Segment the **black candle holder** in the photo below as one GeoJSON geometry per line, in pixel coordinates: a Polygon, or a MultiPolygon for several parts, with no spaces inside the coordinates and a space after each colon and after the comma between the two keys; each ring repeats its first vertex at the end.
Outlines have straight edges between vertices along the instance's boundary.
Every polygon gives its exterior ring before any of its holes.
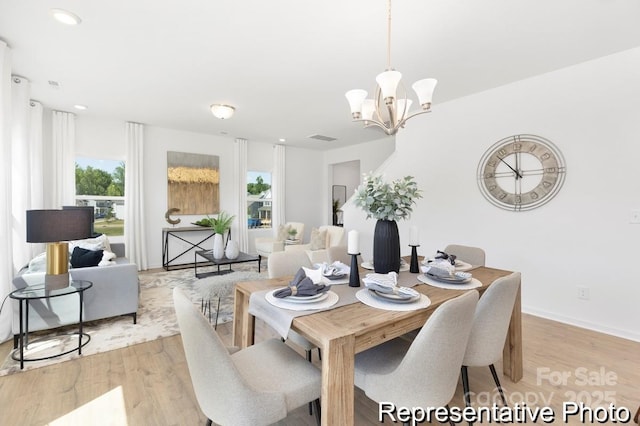
{"type": "Polygon", "coordinates": [[[410,245],[411,249],[410,271],[412,273],[419,273],[418,259],[417,252],[417,247],[419,247],[419,245],[410,245]]]}
{"type": "Polygon", "coordinates": [[[349,281],[349,287],[360,287],[359,269],[357,257],[361,254],[359,253],[355,254],[350,254],[351,256],[350,274],[349,281]]]}

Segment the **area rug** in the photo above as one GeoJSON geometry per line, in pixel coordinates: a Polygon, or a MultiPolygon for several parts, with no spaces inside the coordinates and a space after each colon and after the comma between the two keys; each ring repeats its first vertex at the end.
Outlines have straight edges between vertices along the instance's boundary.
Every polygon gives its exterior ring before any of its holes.
{"type": "MultiPolygon", "coordinates": [[[[179,330],[174,311],[172,295],[173,288],[178,287],[184,290],[200,310],[203,296],[214,295],[220,290],[222,295],[218,319],[218,324],[230,321],[233,316],[233,293],[231,289],[235,282],[266,278],[266,273],[259,274],[254,267],[247,265],[237,265],[232,273],[198,279],[194,275],[193,269],[185,269],[173,271],[145,272],[139,274],[140,288],[140,301],[137,319],[137,324],[133,324],[132,317],[126,316],[95,321],[85,323],[83,331],[91,336],[90,342],[82,348],[82,356],[75,352],[48,360],[25,362],[23,370],[20,369],[19,362],[12,359],[10,353],[0,368],[0,376],[41,367],[120,348],[178,334],[179,330]]],[[[62,334],[77,330],[77,325],[59,329],[54,331],[30,333],[30,340],[53,334],[62,334]]],[[[77,345],[77,337],[67,339],[69,345],[77,345]]],[[[213,299],[211,305],[215,312],[217,305],[213,299]]]]}

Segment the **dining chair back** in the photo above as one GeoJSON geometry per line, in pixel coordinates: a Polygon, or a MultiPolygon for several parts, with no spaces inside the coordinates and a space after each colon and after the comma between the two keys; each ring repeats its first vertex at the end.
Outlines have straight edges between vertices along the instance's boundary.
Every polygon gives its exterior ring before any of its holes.
{"type": "Polygon", "coordinates": [[[317,368],[303,359],[294,351],[278,339],[270,339],[231,354],[207,320],[181,289],[175,288],[173,292],[174,305],[183,343],[186,360],[197,400],[202,411],[208,419],[208,424],[214,423],[226,425],[265,425],[274,423],[286,417],[289,412],[311,401],[318,401],[321,391],[321,373],[317,368]]]}
{"type": "Polygon", "coordinates": [[[301,267],[312,268],[311,262],[305,252],[300,250],[294,250],[290,251],[274,252],[270,257],[269,255],[267,269],[269,278],[277,278],[290,275],[293,276],[301,267]]]}
{"type": "Polygon", "coordinates": [[[338,261],[350,266],[351,260],[351,255],[348,254],[347,250],[347,246],[343,245],[333,246],[328,248],[329,263],[334,263],[332,262],[338,261]]]}
{"type": "Polygon", "coordinates": [[[492,283],[479,300],[475,312],[473,325],[466,351],[463,359],[461,371],[464,391],[465,403],[470,406],[470,399],[467,367],[489,366],[496,385],[504,404],[507,405],[506,399],[493,364],[501,359],[511,317],[518,291],[520,287],[521,275],[518,271],[504,277],[499,278],[492,283]]]}
{"type": "MultiPolygon", "coordinates": [[[[269,278],[278,278],[286,276],[294,276],[301,267],[312,268],[311,262],[305,251],[301,250],[291,250],[287,251],[273,253],[268,259],[268,272],[269,278]]],[[[297,332],[290,330],[287,336],[287,340],[302,348],[305,352],[307,361],[312,362],[312,351],[317,348],[319,358],[321,355],[320,349],[318,348],[297,332]]],[[[309,414],[313,413],[312,405],[310,403],[309,408],[309,414]]]]}
{"type": "Polygon", "coordinates": [[[485,266],[485,251],[481,248],[469,246],[453,244],[451,244],[445,247],[444,252],[446,253],[455,255],[459,260],[466,262],[474,266],[485,266]]]}
{"type": "Polygon", "coordinates": [[[367,396],[379,403],[385,401],[404,407],[446,407],[456,391],[460,368],[471,328],[478,296],[477,290],[471,290],[456,298],[445,302],[436,309],[412,342],[402,338],[397,338],[360,353],[355,357],[355,385],[365,391],[367,396]]]}

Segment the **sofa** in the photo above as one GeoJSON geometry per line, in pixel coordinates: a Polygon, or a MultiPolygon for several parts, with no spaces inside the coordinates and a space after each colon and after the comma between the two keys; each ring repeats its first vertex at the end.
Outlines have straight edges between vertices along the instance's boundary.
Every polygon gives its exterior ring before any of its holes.
{"type": "MultiPolygon", "coordinates": [[[[91,281],[94,285],[84,292],[83,307],[83,321],[89,321],[125,315],[133,316],[133,323],[136,324],[139,299],[138,265],[129,262],[124,256],[124,243],[112,243],[109,250],[117,256],[106,266],[95,266],[69,269],[70,279],[91,281]]],[[[69,295],[47,299],[32,300],[29,305],[29,332],[55,328],[78,323],[78,296],[69,295]]],[[[44,282],[45,271],[32,272],[25,266],[12,281],[14,290],[44,282]]],[[[18,301],[12,299],[13,305],[13,322],[12,327],[15,343],[19,334],[19,308],[18,301]]]]}

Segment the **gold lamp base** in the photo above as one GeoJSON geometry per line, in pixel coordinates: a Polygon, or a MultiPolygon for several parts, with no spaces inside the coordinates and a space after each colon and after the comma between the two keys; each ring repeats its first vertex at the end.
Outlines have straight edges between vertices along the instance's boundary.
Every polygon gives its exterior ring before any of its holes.
{"type": "Polygon", "coordinates": [[[59,242],[55,243],[47,243],[47,268],[45,278],[45,289],[50,290],[64,288],[69,286],[69,280],[68,265],[69,263],[68,242],[59,242]]]}

